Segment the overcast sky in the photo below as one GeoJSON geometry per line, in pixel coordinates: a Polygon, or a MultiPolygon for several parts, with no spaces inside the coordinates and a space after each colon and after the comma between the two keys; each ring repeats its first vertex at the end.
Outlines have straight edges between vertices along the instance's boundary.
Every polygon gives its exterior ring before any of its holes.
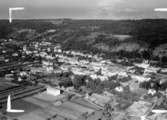
{"type": "Polygon", "coordinates": [[[15,12],[14,15],[15,18],[23,18],[27,19],[27,18],[31,19],[36,18],[36,19],[41,18],[69,18],[90,19],[97,19],[95,18],[102,19],[123,19],[144,18],[167,18],[167,12],[159,13],[161,12],[154,12],[155,7],[156,8],[167,8],[167,0],[0,0],[0,19],[8,18],[8,8],[11,7],[25,7],[24,11],[15,12]]]}

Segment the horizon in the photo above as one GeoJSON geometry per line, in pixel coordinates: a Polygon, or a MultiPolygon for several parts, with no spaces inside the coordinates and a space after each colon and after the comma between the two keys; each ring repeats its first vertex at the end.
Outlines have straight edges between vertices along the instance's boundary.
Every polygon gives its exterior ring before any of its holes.
{"type": "MultiPolygon", "coordinates": [[[[124,21],[129,20],[133,21],[134,20],[134,21],[137,20],[167,20],[167,18],[137,18],[135,19],[136,18],[132,19],[128,18],[120,19],[108,19],[96,18],[98,19],[92,18],[91,19],[85,18],[19,18],[15,19],[14,17],[13,22],[15,21],[22,20],[97,20],[112,21],[122,21],[126,20],[124,21]]],[[[6,19],[1,19],[0,17],[0,21],[1,20],[9,21],[9,19],[4,18],[6,19]]]]}
{"type": "Polygon", "coordinates": [[[163,18],[167,18],[167,13],[159,11],[155,11],[155,9],[159,8],[161,9],[167,7],[167,1],[163,0],[146,0],[148,1],[142,0],[90,0],[92,1],[86,0],[46,0],[48,1],[40,0],[33,0],[33,3],[29,0],[6,0],[4,1],[0,1],[0,9],[1,13],[0,15],[0,19],[8,19],[8,8],[13,7],[24,7],[25,9],[24,11],[14,12],[14,18],[18,19],[51,19],[62,18],[83,19],[117,19],[148,19],[163,18]]]}

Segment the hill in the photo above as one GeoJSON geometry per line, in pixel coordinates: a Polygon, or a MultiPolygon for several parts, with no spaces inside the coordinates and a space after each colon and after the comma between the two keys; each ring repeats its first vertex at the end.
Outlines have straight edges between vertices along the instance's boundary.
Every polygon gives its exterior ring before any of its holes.
{"type": "MultiPolygon", "coordinates": [[[[8,25],[8,21],[2,20],[0,22],[0,38],[12,38],[18,40],[32,41],[37,40],[41,40],[51,41],[56,44],[57,43],[61,44],[63,49],[69,49],[78,50],[95,53],[103,53],[111,55],[131,57],[141,57],[148,58],[152,57],[157,58],[158,56],[154,54],[162,54],[162,52],[157,53],[156,50],[162,45],[167,43],[167,20],[163,19],[155,19],[133,20],[83,20],[61,19],[52,19],[50,20],[15,20],[12,24],[8,25]]],[[[163,52],[163,58],[167,57],[163,52]]],[[[166,49],[163,46],[162,49],[166,49]]],[[[165,51],[167,50],[162,50],[165,51]]]]}

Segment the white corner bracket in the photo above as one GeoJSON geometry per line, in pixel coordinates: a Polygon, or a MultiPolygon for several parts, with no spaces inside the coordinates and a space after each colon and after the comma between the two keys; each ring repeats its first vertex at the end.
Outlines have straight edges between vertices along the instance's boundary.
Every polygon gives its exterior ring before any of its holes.
{"type": "Polygon", "coordinates": [[[23,113],[24,111],[25,110],[20,110],[12,109],[11,104],[11,95],[8,95],[7,102],[7,107],[6,112],[13,113],[23,113]]]}
{"type": "Polygon", "coordinates": [[[12,13],[13,11],[17,11],[24,10],[24,7],[16,7],[14,8],[9,8],[9,23],[12,23],[12,13]]]}
{"type": "Polygon", "coordinates": [[[167,8],[155,8],[154,11],[157,12],[167,12],[167,8]]]}

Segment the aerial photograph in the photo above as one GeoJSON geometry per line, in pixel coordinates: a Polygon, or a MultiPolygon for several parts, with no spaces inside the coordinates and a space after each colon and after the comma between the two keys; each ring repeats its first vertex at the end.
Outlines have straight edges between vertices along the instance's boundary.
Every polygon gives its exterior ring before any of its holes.
{"type": "Polygon", "coordinates": [[[167,0],[0,0],[0,120],[167,120],[167,0]]]}

